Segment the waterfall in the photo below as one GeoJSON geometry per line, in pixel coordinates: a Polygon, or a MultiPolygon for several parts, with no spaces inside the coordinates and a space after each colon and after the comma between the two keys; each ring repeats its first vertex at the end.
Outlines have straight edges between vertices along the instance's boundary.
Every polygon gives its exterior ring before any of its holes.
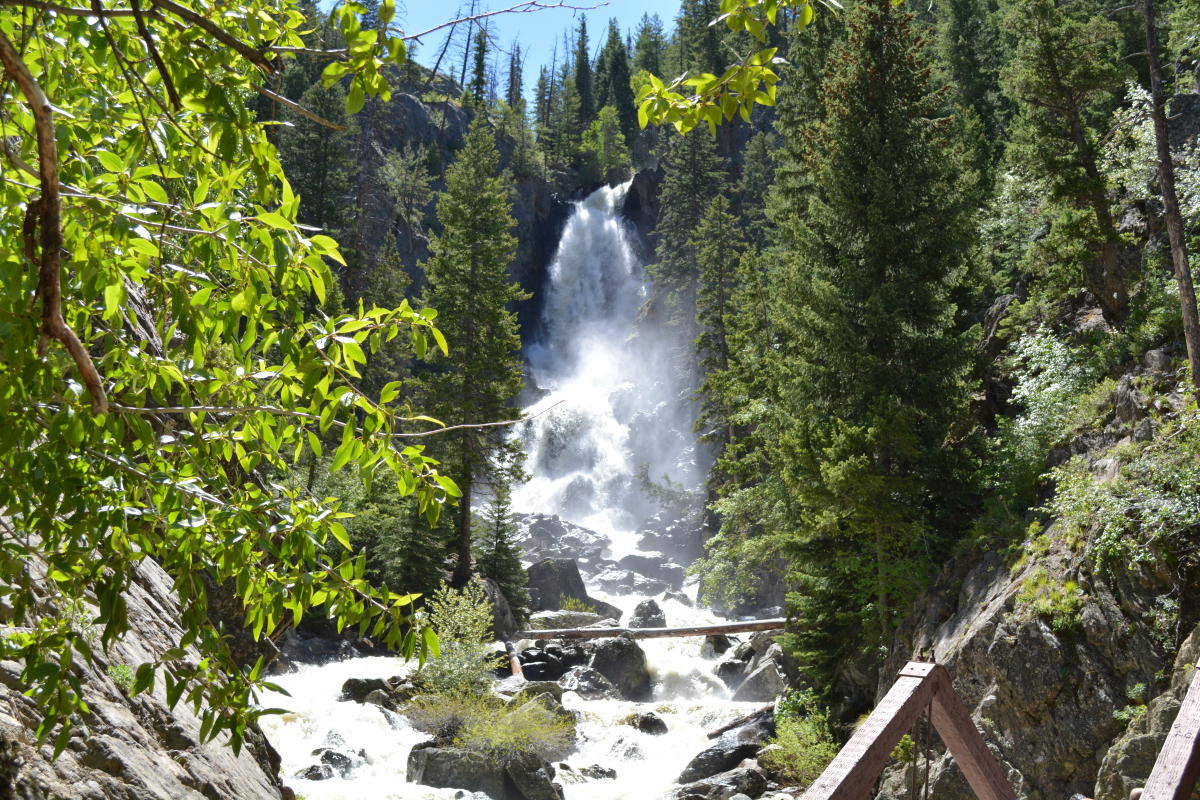
{"type": "Polygon", "coordinates": [[[603,187],[578,203],[566,226],[549,273],[542,322],[545,333],[541,341],[527,347],[532,389],[546,394],[525,410],[529,418],[520,432],[524,442],[531,479],[514,493],[514,509],[555,515],[606,536],[614,558],[637,551],[636,528],[656,507],[639,478],[639,470],[652,480],[667,480],[693,490],[702,478],[697,465],[688,384],[678,373],[679,334],[637,318],[647,296],[647,286],[633,244],[619,213],[629,183],[614,187],[603,187]]]}
{"type": "MultiPolygon", "coordinates": [[[[694,437],[690,382],[677,369],[682,349],[691,346],[670,330],[640,317],[649,289],[631,237],[619,212],[629,185],[601,188],[576,204],[549,270],[540,338],[525,349],[530,368],[528,419],[514,433],[525,445],[530,480],[513,491],[516,511],[555,515],[602,535],[611,559],[643,552],[639,530],[661,508],[640,475],[695,490],[704,478],[694,437]]],[[[655,690],[651,703],[583,699],[567,691],[563,703],[579,717],[577,750],[565,760],[577,768],[597,764],[617,770],[616,780],[584,780],[568,769],[558,772],[568,800],[648,800],[669,795],[688,760],[711,743],[705,733],[758,706],[728,700],[730,693],[713,672],[716,659],[699,638],[642,640],[655,690]],[[628,725],[630,713],[653,710],[665,721],[669,733],[656,737],[628,725]]],[[[311,667],[274,678],[292,697],[268,697],[266,704],[292,709],[288,716],[264,718],[263,728],[282,756],[285,782],[311,800],[451,799],[458,792],[405,783],[407,751],[422,738],[402,717],[369,705],[336,701],[343,680],[348,677],[388,677],[413,668],[398,659],[370,658],[311,667]],[[347,776],[316,782],[295,777],[321,748],[334,743],[363,758],[347,776]]],[[[694,607],[695,585],[685,585],[685,593],[657,597],[669,625],[709,624],[721,620],[709,610],[694,607]]],[[[629,612],[644,595],[611,594],[589,584],[589,594],[629,612]]]]}

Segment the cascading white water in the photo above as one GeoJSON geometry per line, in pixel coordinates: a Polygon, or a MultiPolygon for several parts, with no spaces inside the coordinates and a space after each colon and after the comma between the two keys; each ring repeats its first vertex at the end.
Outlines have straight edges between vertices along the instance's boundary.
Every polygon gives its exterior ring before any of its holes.
{"type": "MultiPolygon", "coordinates": [[[[574,206],[549,273],[543,315],[544,338],[527,348],[534,390],[545,393],[525,411],[531,418],[518,431],[527,451],[530,480],[513,493],[516,511],[554,514],[603,535],[613,558],[640,551],[637,528],[657,507],[644,490],[639,473],[694,488],[701,479],[691,427],[692,412],[687,383],[672,371],[673,353],[682,343],[637,317],[648,293],[641,267],[618,212],[629,184],[602,188],[574,206]]],[[[567,691],[563,704],[579,714],[578,746],[566,761],[577,769],[595,764],[616,769],[616,780],[583,778],[577,771],[561,769],[558,776],[568,800],[652,800],[669,794],[686,763],[709,744],[706,733],[757,706],[728,700],[729,692],[712,671],[716,657],[696,638],[642,640],[654,686],[654,698],[648,705],[614,700],[586,701],[567,691]],[[653,737],[626,724],[632,712],[654,710],[667,724],[667,734],[653,737]]],[[[263,728],[282,756],[284,781],[311,800],[430,800],[455,797],[455,791],[405,783],[406,753],[422,736],[402,718],[370,705],[336,701],[343,681],[349,677],[389,677],[412,668],[398,659],[371,658],[307,667],[275,679],[292,697],[269,697],[266,704],[293,709],[287,716],[265,718],[263,728]],[[348,776],[316,782],[293,777],[314,761],[314,751],[335,744],[345,752],[366,754],[348,776]]],[[[720,622],[714,613],[674,599],[657,598],[670,626],[720,622]]],[[[629,612],[644,596],[610,595],[589,586],[589,594],[629,612]]]]}
{"type": "Polygon", "coordinates": [[[528,409],[523,434],[531,479],[514,493],[514,509],[553,514],[606,536],[615,559],[637,550],[636,527],[654,508],[642,492],[639,470],[654,481],[665,477],[690,489],[699,481],[687,391],[671,367],[677,342],[671,333],[637,322],[647,294],[642,269],[619,213],[628,185],[602,187],[577,204],[567,224],[549,274],[542,320],[545,333],[543,340],[527,348],[532,384],[546,394],[528,409]]]}

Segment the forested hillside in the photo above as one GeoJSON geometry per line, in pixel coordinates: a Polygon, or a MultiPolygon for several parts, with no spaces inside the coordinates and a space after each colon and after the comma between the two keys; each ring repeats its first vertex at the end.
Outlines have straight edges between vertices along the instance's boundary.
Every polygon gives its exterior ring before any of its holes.
{"type": "MultiPolygon", "coordinates": [[[[283,781],[347,778],[377,761],[332,738],[312,769],[285,775],[258,727],[274,678],[341,655],[398,651],[421,668],[339,697],[383,707],[389,726],[433,737],[408,755],[408,780],[517,798],[549,790],[554,760],[596,741],[562,691],[639,703],[690,698],[629,639],[586,648],[527,637],[514,657],[540,689],[493,688],[488,643],[534,627],[665,627],[672,613],[788,618],[785,634],[705,643],[703,691],[741,702],[779,700],[753,746],[721,768],[725,786],[753,796],[807,786],[909,658],[944,663],[1021,797],[1123,797],[1147,775],[1196,646],[1200,493],[1200,330],[1190,269],[1200,217],[1200,4],[1190,0],[938,0],[935,4],[682,1],[675,17],[603,24],[603,9],[567,16],[550,62],[529,70],[525,45],[498,41],[490,12],[478,10],[419,40],[405,34],[393,3],[256,2],[230,13],[204,2],[100,2],[87,9],[18,0],[0,7],[0,57],[4,65],[0,328],[0,658],[13,722],[0,737],[13,759],[65,760],[1,780],[48,794],[135,755],[100,758],[89,730],[118,731],[110,710],[128,698],[144,721],[186,700],[186,751],[217,737],[256,752],[244,792],[290,793],[283,781]],[[447,781],[464,766],[436,760],[459,748],[502,765],[472,785],[447,781]],[[167,607],[180,625],[145,645],[134,625],[167,607]],[[516,744],[486,726],[534,731],[516,744]],[[763,780],[735,774],[752,755],[763,780]]],[[[941,750],[930,779],[938,798],[970,796],[941,750]]],[[[189,790],[218,785],[207,756],[171,778],[189,790]]],[[[690,764],[677,798],[725,795],[690,764]]],[[[902,796],[915,774],[894,763],[878,796],[902,796]]],[[[148,772],[129,770],[130,797],[159,797],[148,772]]]]}

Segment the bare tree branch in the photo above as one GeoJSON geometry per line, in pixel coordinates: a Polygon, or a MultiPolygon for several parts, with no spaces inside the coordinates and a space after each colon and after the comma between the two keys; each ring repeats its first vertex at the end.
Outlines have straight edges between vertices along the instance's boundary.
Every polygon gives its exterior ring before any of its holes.
{"type": "Polygon", "coordinates": [[[346,127],[332,122],[323,118],[306,108],[282,95],[260,85],[258,92],[262,95],[292,110],[296,113],[325,127],[335,130],[344,131],[346,127]]]}
{"type": "Polygon", "coordinates": [[[594,10],[608,5],[607,0],[593,5],[575,5],[562,0],[553,3],[542,0],[526,0],[506,8],[483,12],[447,21],[416,34],[403,34],[400,38],[409,41],[420,41],[422,37],[440,30],[463,23],[472,23],[495,16],[506,14],[519,14],[559,8],[575,11],[583,11],[594,10]]]}
{"type": "MultiPolygon", "coordinates": [[[[110,406],[112,411],[119,414],[148,416],[165,415],[177,416],[203,413],[210,414],[235,416],[256,413],[262,413],[297,418],[315,422],[321,421],[319,415],[301,411],[270,406],[235,406],[231,407],[204,405],[187,406],[133,407],[114,403],[110,406]]],[[[453,425],[428,431],[391,433],[392,438],[417,438],[441,434],[464,429],[478,429],[509,426],[533,419],[547,413],[565,401],[560,401],[535,414],[523,418],[483,423],[453,425]]],[[[331,426],[341,429],[347,428],[347,423],[333,419],[331,426]]]]}
{"type": "Polygon", "coordinates": [[[58,340],[73,358],[82,380],[90,395],[93,413],[99,415],[107,412],[108,404],[102,381],[90,356],[76,334],[64,321],[61,310],[60,261],[63,242],[61,227],[61,205],[57,153],[51,104],[10,40],[0,31],[0,58],[6,71],[21,89],[34,117],[38,154],[38,168],[41,196],[30,201],[26,217],[26,253],[33,261],[35,228],[40,228],[40,253],[38,293],[43,305],[41,327],[43,335],[58,340]]]}
{"type": "Polygon", "coordinates": [[[158,51],[153,38],[146,25],[139,0],[130,0],[131,6],[139,33],[145,44],[149,54],[155,65],[166,90],[169,100],[177,112],[182,106],[181,101],[169,72],[158,51]]]}
{"type": "Polygon", "coordinates": [[[269,74],[275,72],[275,67],[262,53],[226,31],[208,18],[170,0],[151,0],[152,4],[163,11],[185,20],[202,29],[215,39],[241,55],[265,73],[269,74]]]}
{"type": "MultiPolygon", "coordinates": [[[[39,0],[0,0],[0,7],[15,7],[36,9],[69,16],[117,18],[122,17],[133,17],[137,15],[133,8],[109,9],[96,9],[64,6],[51,2],[43,2],[39,0]]],[[[145,15],[158,20],[159,16],[156,12],[148,11],[145,15]]]]}

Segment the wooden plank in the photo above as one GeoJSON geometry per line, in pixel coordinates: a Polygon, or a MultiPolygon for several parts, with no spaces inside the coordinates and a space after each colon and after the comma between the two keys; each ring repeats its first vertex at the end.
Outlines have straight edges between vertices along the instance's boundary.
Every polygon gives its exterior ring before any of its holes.
{"type": "Polygon", "coordinates": [[[636,639],[696,636],[782,629],[786,626],[786,618],[771,619],[676,628],[585,628],[534,630],[518,631],[513,638],[546,639],[589,639],[615,637],[627,634],[636,639]]]}
{"type": "Polygon", "coordinates": [[[1016,795],[999,765],[992,755],[970,716],[954,689],[948,673],[944,667],[936,666],[931,673],[934,688],[931,715],[933,724],[979,800],[1016,800],[1016,795]]]}
{"type": "Polygon", "coordinates": [[[901,737],[911,728],[932,697],[934,684],[926,675],[902,673],[887,694],[820,776],[803,795],[801,800],[865,800],[872,790],[877,779],[901,737]]]}
{"type": "Polygon", "coordinates": [[[1186,800],[1190,798],[1200,772],[1200,668],[1193,676],[1190,686],[1141,796],[1141,800],[1186,800]]]}

